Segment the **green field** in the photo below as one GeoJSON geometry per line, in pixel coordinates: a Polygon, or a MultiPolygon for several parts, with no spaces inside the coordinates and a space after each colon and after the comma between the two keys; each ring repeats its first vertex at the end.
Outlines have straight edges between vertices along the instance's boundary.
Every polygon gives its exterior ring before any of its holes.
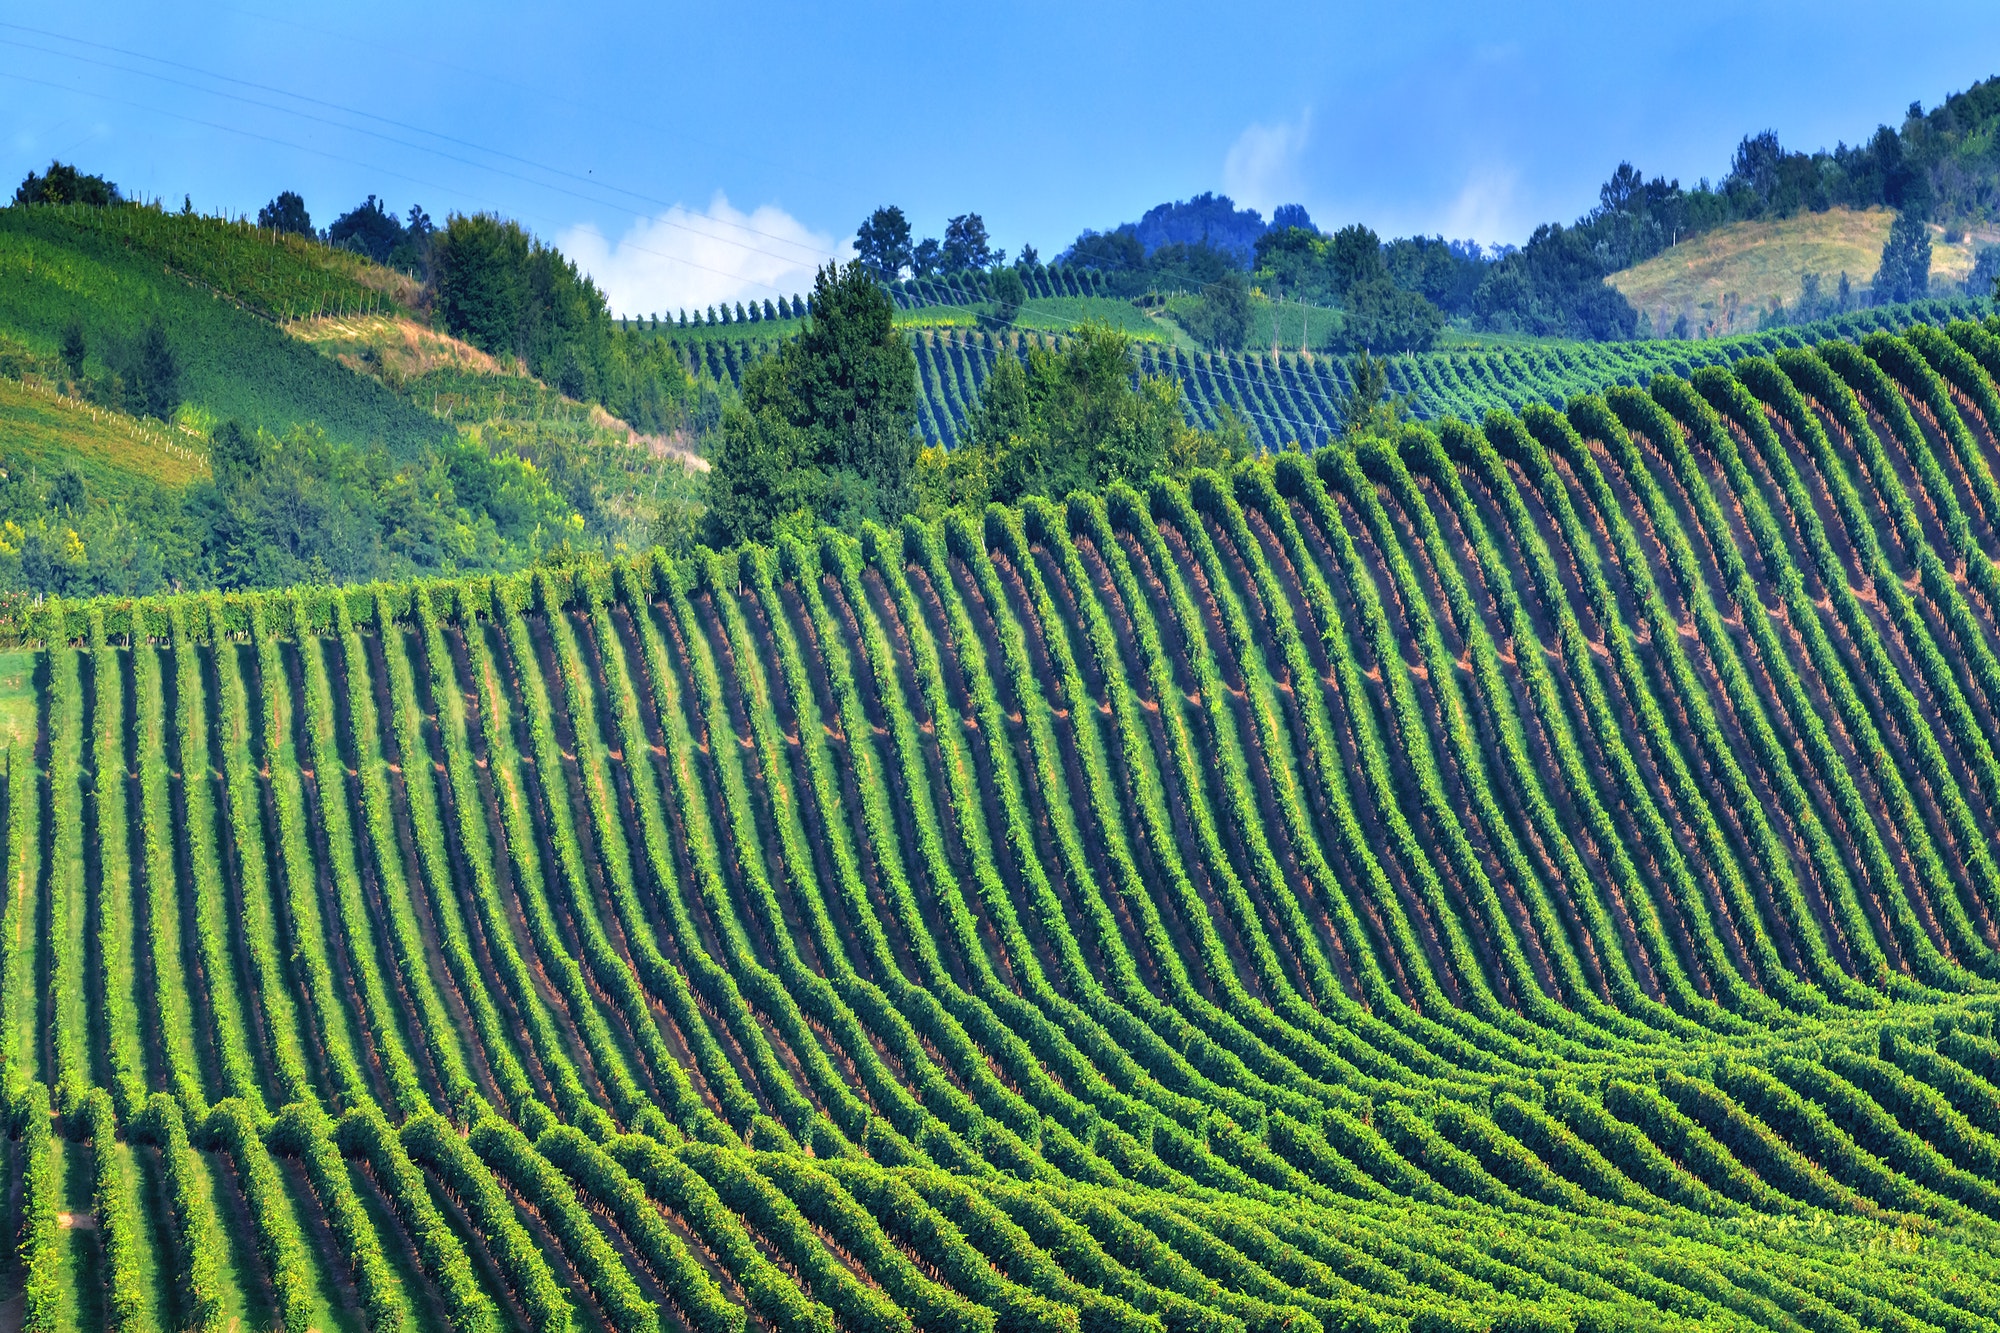
{"type": "MultiPolygon", "coordinates": [[[[1621,386],[1638,387],[1660,372],[1689,376],[1695,369],[1877,330],[1987,316],[1992,303],[1958,298],[1865,309],[1822,322],[1724,338],[1603,343],[1485,335],[1448,337],[1435,352],[1385,357],[1389,388],[1416,419],[1478,421],[1490,410],[1514,411],[1530,403],[1559,406],[1570,396],[1621,386]]],[[[1135,361],[1140,373],[1172,376],[1181,383],[1190,423],[1212,429],[1230,412],[1247,427],[1252,444],[1275,451],[1293,440],[1312,448],[1338,434],[1345,398],[1353,386],[1347,364],[1339,357],[1280,351],[1201,352],[1182,333],[1178,340],[1134,337],[1135,361]]],[[[926,307],[897,315],[908,329],[919,375],[919,431],[925,440],[954,446],[998,355],[1022,354],[1030,339],[1059,339],[1060,333],[1003,331],[946,322],[954,308],[926,307]]],[[[743,369],[770,349],[763,342],[716,339],[704,343],[694,361],[715,380],[739,381],[743,369]]],[[[1139,320],[1148,317],[1129,304],[1085,297],[1093,303],[1121,305],[1139,320]]]]}
{"type": "Polygon", "coordinates": [[[5,439],[4,455],[8,468],[37,468],[48,475],[67,467],[82,473],[95,491],[124,498],[136,483],[178,487],[206,472],[206,441],[167,424],[130,416],[57,394],[52,387],[0,379],[0,439],[5,439]]]}
{"type": "Polygon", "coordinates": [[[1989,739],[2000,725],[2000,334],[1961,322],[1753,356],[1608,392],[1108,492],[738,550],[416,584],[8,606],[0,710],[9,737],[0,940],[0,1087],[13,1114],[7,1211],[21,1241],[0,1293],[28,1328],[563,1328],[1002,1333],[1330,1333],[1334,1330],[1986,1330],[2000,1313],[2000,765],[1989,739]]]}

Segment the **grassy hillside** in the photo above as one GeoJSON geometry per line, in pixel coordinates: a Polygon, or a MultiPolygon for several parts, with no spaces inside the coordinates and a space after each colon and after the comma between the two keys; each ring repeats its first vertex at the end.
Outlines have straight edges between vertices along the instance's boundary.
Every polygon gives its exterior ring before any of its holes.
{"type": "Polygon", "coordinates": [[[642,436],[598,407],[557,394],[511,358],[496,359],[431,327],[414,280],[346,252],[239,223],[143,208],[36,207],[0,208],[0,464],[19,485],[0,491],[0,585],[48,590],[121,590],[277,577],[278,567],[249,557],[254,547],[299,547],[279,563],[293,578],[329,579],[368,570],[516,567],[565,542],[609,552],[648,545],[663,507],[690,504],[688,437],[642,436]],[[284,456],[275,478],[255,495],[226,498],[188,483],[206,477],[211,436],[230,421],[265,434],[264,454],[284,456]],[[143,416],[133,389],[145,340],[157,330],[178,370],[178,406],[169,422],[143,416]],[[86,355],[79,375],[61,357],[69,328],[79,331],[86,355]]]}
{"type": "Polygon", "coordinates": [[[15,1133],[3,1209],[22,1241],[0,1284],[29,1328],[84,1328],[149,1310],[161,1326],[557,1328],[1005,1333],[1987,1329],[2000,1310],[2000,846],[1999,675],[2000,338],[1966,324],[1746,361],[1566,404],[1093,497],[734,552],[405,585],[0,607],[0,719],[13,727],[0,829],[0,1085],[15,1133]]]}
{"type": "Polygon", "coordinates": [[[88,351],[87,373],[98,377],[112,371],[155,320],[162,326],[181,368],[183,393],[199,421],[233,419],[280,434],[297,423],[314,423],[338,441],[382,444],[399,456],[412,456],[447,433],[380,382],[353,373],[287,335],[276,319],[321,309],[387,304],[391,298],[357,280],[345,255],[331,268],[320,267],[317,257],[337,254],[322,247],[258,242],[271,234],[238,224],[175,217],[136,207],[109,209],[36,207],[0,209],[0,332],[12,333],[40,353],[53,354],[68,322],[80,321],[88,351]]]}
{"type": "MultiPolygon", "coordinates": [[[[1721,336],[1754,329],[1760,315],[1775,304],[1797,305],[1805,273],[1819,274],[1824,293],[1831,295],[1844,272],[1857,292],[1872,283],[1895,213],[1887,208],[1864,210],[1836,208],[1821,212],[1803,212],[1786,219],[1732,223],[1699,236],[1607,279],[1664,334],[1684,315],[1693,336],[1721,336]]],[[[1942,291],[1957,290],[1972,269],[1978,248],[2000,242],[2000,231],[1973,231],[1948,244],[1942,227],[1932,226],[1932,283],[1942,291]]]]}
{"type": "Polygon", "coordinates": [[[179,487],[207,473],[206,442],[188,430],[112,411],[62,395],[39,381],[0,380],[0,456],[9,470],[37,469],[50,474],[67,467],[78,471],[93,491],[125,498],[144,486],[179,487]]]}

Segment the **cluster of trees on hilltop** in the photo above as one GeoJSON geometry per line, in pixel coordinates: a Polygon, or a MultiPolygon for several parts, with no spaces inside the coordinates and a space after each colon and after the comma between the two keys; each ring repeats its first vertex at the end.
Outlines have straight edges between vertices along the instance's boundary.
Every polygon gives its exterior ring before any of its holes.
{"type": "Polygon", "coordinates": [[[258,211],[258,226],[317,239],[328,245],[360,254],[379,264],[422,277],[428,272],[429,243],[436,227],[421,205],[414,204],[400,217],[372,194],[357,206],[342,214],[325,231],[316,231],[303,197],[294,191],[282,191],[258,211]]]}
{"type": "MultiPolygon", "coordinates": [[[[906,277],[921,278],[989,269],[1006,263],[1007,251],[993,247],[982,216],[971,212],[948,218],[943,240],[931,236],[913,242],[912,227],[900,206],[886,205],[875,210],[856,230],[856,256],[864,271],[883,284],[892,284],[906,277]]],[[[1024,251],[1021,262],[1033,264],[1037,259],[1031,246],[1024,251]]]]}
{"type": "Polygon", "coordinates": [[[1135,223],[1127,223],[1104,233],[1084,230],[1066,256],[1076,263],[1079,256],[1105,267],[1136,268],[1160,251],[1174,246],[1217,250],[1240,267],[1249,267],[1257,241],[1269,231],[1312,227],[1307,210],[1300,204],[1279,205],[1268,225],[1257,210],[1237,207],[1228,196],[1205,192],[1189,199],[1153,206],[1135,223]]]}
{"type": "MultiPolygon", "coordinates": [[[[1926,296],[1930,248],[1919,224],[1933,222],[1952,229],[2000,219],[2000,158],[1991,149],[2000,125],[2000,77],[1979,83],[1927,111],[1914,102],[1898,127],[1880,126],[1865,143],[1808,153],[1786,149],[1772,130],[1742,139],[1720,184],[1687,186],[1622,162],[1600,188],[1597,205],[1572,224],[1544,223],[1519,248],[1419,236],[1380,242],[1365,226],[1321,234],[1296,204],[1279,208],[1267,226],[1254,210],[1238,209],[1226,196],[1208,195],[1151,209],[1138,222],[1081,234],[1060,259],[1104,273],[1119,294],[1204,290],[1227,269],[1243,270],[1267,294],[1347,305],[1352,263],[1367,241],[1380,245],[1380,280],[1362,283],[1349,319],[1352,345],[1392,351],[1423,345],[1423,330],[1444,319],[1482,330],[1612,340],[1648,334],[1637,311],[1602,279],[1720,225],[1840,207],[1897,209],[1903,219],[1888,244],[1872,297],[1880,303],[1926,296]]],[[[1994,260],[1975,285],[1981,291],[2000,267],[1994,260]]]]}

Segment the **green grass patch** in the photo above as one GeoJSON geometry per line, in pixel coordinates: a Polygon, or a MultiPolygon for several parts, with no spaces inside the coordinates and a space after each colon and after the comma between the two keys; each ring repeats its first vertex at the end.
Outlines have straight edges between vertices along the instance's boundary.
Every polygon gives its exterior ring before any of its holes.
{"type": "Polygon", "coordinates": [[[55,1141],[62,1200],[61,1215],[69,1223],[60,1228],[61,1284],[60,1327],[90,1333],[105,1327],[106,1312],[102,1256],[94,1212],[92,1151],[88,1146],[57,1137],[55,1141]]]}
{"type": "Polygon", "coordinates": [[[361,1333],[364,1325],[346,1257],[339,1252],[298,1162],[282,1156],[275,1156],[287,1204],[305,1242],[305,1253],[313,1288],[311,1327],[323,1333],[361,1333]]]}
{"type": "Polygon", "coordinates": [[[223,1290],[224,1310],[231,1327],[262,1329],[274,1324],[275,1312],[268,1281],[261,1267],[253,1224],[234,1176],[234,1168],[226,1154],[198,1150],[201,1184],[212,1200],[223,1243],[218,1271],[223,1290]]]}
{"type": "Polygon", "coordinates": [[[206,474],[206,442],[162,423],[135,418],[25,383],[0,379],[0,463],[10,474],[35,469],[47,476],[67,467],[79,473],[92,493],[129,501],[141,489],[182,486],[206,474]]]}
{"type": "Polygon", "coordinates": [[[39,655],[37,651],[17,650],[0,653],[0,749],[15,745],[32,747],[36,739],[39,707],[35,677],[39,655]]]}
{"type": "Polygon", "coordinates": [[[170,1217],[162,1186],[158,1151],[151,1146],[118,1145],[121,1168],[134,1189],[141,1223],[135,1245],[140,1288],[148,1298],[147,1315],[153,1328],[164,1329],[175,1327],[173,1264],[170,1217]]]}

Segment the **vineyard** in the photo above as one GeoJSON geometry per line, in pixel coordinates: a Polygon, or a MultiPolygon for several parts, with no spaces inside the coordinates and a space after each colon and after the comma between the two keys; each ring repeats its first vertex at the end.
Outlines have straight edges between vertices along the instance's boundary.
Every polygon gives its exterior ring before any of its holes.
{"type": "MultiPolygon", "coordinates": [[[[1984,301],[1952,298],[1861,310],[1818,323],[1712,340],[1530,343],[1400,355],[1385,359],[1391,391],[1403,397],[1419,420],[1478,419],[1491,410],[1517,411],[1533,402],[1559,408],[1568,398],[1620,386],[1635,387],[1664,371],[1684,378],[1700,368],[1824,342],[1959,318],[1984,318],[1991,306],[1984,301]]],[[[1342,403],[1353,385],[1345,363],[1338,358],[1281,352],[1194,353],[1152,341],[1133,341],[1140,371],[1179,378],[1192,424],[1212,429],[1227,409],[1246,425],[1253,443],[1274,451],[1295,440],[1310,449],[1339,432],[1342,403]]],[[[919,429],[925,439],[953,446],[997,356],[1005,349],[1021,355],[1030,340],[1060,335],[953,328],[909,329],[920,378],[919,429]]],[[[777,344],[768,339],[712,339],[686,347],[692,370],[734,384],[747,366],[777,344]]]]}
{"type": "Polygon", "coordinates": [[[77,323],[96,374],[112,367],[152,323],[160,325],[178,354],[183,396],[216,420],[232,418],[281,434],[296,423],[314,422],[337,440],[384,443],[398,457],[415,457],[441,437],[436,422],[383,385],[353,373],[286,334],[278,322],[327,310],[396,309],[396,302],[361,279],[392,285],[399,276],[355,256],[236,222],[163,213],[153,208],[37,207],[0,209],[0,333],[44,355],[52,355],[68,324],[77,323]]]}
{"type": "Polygon", "coordinates": [[[2000,1325],[2000,565],[2000,337],[1963,322],[1738,360],[1570,401],[1131,489],[727,554],[399,586],[23,607],[0,662],[5,876],[0,962],[12,1312],[24,1328],[686,1328],[705,1333],[1331,1333],[1335,1330],[1993,1330],[2000,1325]]]}

